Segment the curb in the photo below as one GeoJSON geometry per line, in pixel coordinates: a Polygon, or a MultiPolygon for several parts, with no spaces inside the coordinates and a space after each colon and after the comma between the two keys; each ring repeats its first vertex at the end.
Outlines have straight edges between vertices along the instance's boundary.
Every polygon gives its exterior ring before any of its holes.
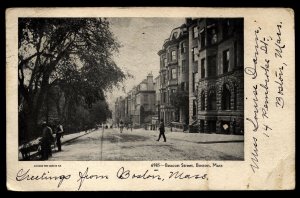
{"type": "Polygon", "coordinates": [[[72,138],[61,143],[61,145],[62,145],[69,142],[79,138],[81,137],[89,134],[96,131],[96,130],[92,131],[91,131],[76,137],[72,138]]]}

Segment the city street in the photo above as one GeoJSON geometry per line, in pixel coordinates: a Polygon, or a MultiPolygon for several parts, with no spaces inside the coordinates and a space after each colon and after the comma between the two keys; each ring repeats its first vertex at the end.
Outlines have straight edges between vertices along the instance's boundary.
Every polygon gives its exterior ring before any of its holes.
{"type": "Polygon", "coordinates": [[[243,160],[244,156],[244,145],[243,136],[232,135],[188,133],[176,132],[166,132],[167,142],[163,142],[162,138],[159,143],[156,140],[158,136],[158,131],[153,131],[141,129],[135,129],[132,131],[124,129],[123,133],[119,133],[119,129],[105,129],[103,133],[101,128],[88,134],[63,144],[62,148],[63,152],[55,152],[49,160],[66,160],[87,161],[91,160],[100,161],[108,161],[113,160],[117,161],[130,160],[146,161],[157,160],[243,160]]]}

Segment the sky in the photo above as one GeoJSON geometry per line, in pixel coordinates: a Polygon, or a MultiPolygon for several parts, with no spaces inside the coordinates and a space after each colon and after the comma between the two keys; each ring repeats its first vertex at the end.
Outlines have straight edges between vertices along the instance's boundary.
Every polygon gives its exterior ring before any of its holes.
{"type": "Polygon", "coordinates": [[[134,76],[132,79],[129,79],[124,82],[125,93],[121,88],[115,88],[111,93],[107,93],[107,99],[110,104],[111,109],[117,97],[126,95],[132,88],[140,83],[150,73],[152,73],[154,77],[158,76],[160,66],[158,52],[162,47],[165,39],[169,38],[171,31],[175,28],[180,26],[185,22],[185,18],[108,18],[110,23],[110,27],[116,39],[120,42],[122,46],[119,50],[118,54],[113,57],[116,63],[124,72],[128,72],[134,76]]]}

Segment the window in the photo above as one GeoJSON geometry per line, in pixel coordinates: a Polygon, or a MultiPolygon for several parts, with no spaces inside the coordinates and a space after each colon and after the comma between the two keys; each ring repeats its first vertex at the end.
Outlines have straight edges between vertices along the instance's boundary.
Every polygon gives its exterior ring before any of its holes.
{"type": "Polygon", "coordinates": [[[230,98],[231,100],[231,94],[229,90],[229,88],[227,84],[225,84],[223,85],[222,98],[222,109],[225,110],[230,110],[231,105],[230,102],[231,104],[230,98]]]}
{"type": "Polygon", "coordinates": [[[196,73],[193,73],[192,76],[192,87],[193,85],[192,90],[194,93],[195,89],[195,79],[196,73]]]}
{"type": "Polygon", "coordinates": [[[194,47],[193,50],[193,61],[197,61],[198,59],[198,52],[197,47],[194,47]]]}
{"type": "Polygon", "coordinates": [[[205,29],[203,28],[200,32],[200,49],[204,48],[206,43],[206,42],[205,39],[206,41],[205,34],[205,29]]]}
{"type": "Polygon", "coordinates": [[[173,35],[173,39],[176,39],[178,34],[178,32],[174,32],[173,35]]]}
{"type": "Polygon", "coordinates": [[[205,78],[205,58],[204,58],[202,59],[201,60],[201,78],[205,78]]]}
{"type": "Polygon", "coordinates": [[[181,53],[185,53],[186,51],[186,49],[185,42],[182,42],[181,45],[181,53]]]}
{"type": "Polygon", "coordinates": [[[167,64],[167,58],[164,58],[164,65],[166,68],[167,64]]]}
{"type": "Polygon", "coordinates": [[[177,71],[174,67],[171,71],[171,79],[176,79],[177,77],[177,71]]]}
{"type": "Polygon", "coordinates": [[[144,96],[144,103],[148,103],[148,95],[146,93],[144,96]]]}
{"type": "Polygon", "coordinates": [[[193,38],[198,38],[198,27],[196,25],[193,29],[193,38]]]}
{"type": "Polygon", "coordinates": [[[223,50],[223,74],[227,73],[229,69],[229,59],[230,57],[229,50],[225,50],[224,52],[223,50]]]}
{"type": "Polygon", "coordinates": [[[216,24],[213,24],[208,27],[210,28],[207,28],[207,36],[208,42],[209,44],[213,44],[217,43],[217,31],[215,25],[216,24]]]}
{"type": "Polygon", "coordinates": [[[201,93],[201,110],[204,111],[205,109],[205,93],[203,90],[201,93]]]}
{"type": "Polygon", "coordinates": [[[161,78],[162,76],[162,84],[165,84],[166,83],[166,79],[165,74],[162,74],[161,78]]]}
{"type": "Polygon", "coordinates": [[[209,55],[207,64],[208,73],[208,77],[211,77],[216,76],[217,72],[216,56],[217,55],[212,55],[214,56],[210,56],[209,55]]]}
{"type": "Polygon", "coordinates": [[[177,55],[175,50],[174,49],[171,53],[171,60],[173,61],[177,60],[177,55]]]}
{"type": "Polygon", "coordinates": [[[185,82],[181,82],[181,91],[184,91],[185,89],[185,82]]]}
{"type": "Polygon", "coordinates": [[[170,72],[169,67],[165,75],[166,77],[164,78],[166,78],[165,82],[167,83],[168,79],[169,81],[170,72]]]}
{"type": "Polygon", "coordinates": [[[163,103],[166,103],[166,92],[163,92],[163,103]]]}
{"type": "Polygon", "coordinates": [[[182,60],[182,73],[186,73],[187,71],[186,60],[182,60]]]}
{"type": "Polygon", "coordinates": [[[207,100],[208,104],[207,109],[210,110],[216,110],[216,92],[214,90],[210,90],[208,94],[208,102],[207,100]]]}

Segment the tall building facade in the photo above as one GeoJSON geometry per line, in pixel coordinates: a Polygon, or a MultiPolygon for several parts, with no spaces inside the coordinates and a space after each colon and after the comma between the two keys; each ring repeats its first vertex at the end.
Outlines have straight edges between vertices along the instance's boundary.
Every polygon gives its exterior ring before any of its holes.
{"type": "Polygon", "coordinates": [[[189,123],[190,125],[194,123],[197,119],[197,99],[196,94],[197,90],[198,72],[198,36],[199,38],[198,30],[198,26],[197,22],[198,20],[197,18],[195,19],[186,19],[186,24],[188,28],[188,33],[189,51],[188,49],[189,55],[189,106],[189,123]]]}
{"type": "Polygon", "coordinates": [[[181,92],[188,92],[188,80],[189,72],[188,43],[188,34],[187,29],[185,24],[181,25],[183,26],[173,29],[169,38],[165,40],[162,49],[157,53],[160,57],[160,84],[161,82],[160,91],[161,96],[160,99],[160,118],[163,118],[168,125],[171,122],[187,122],[188,118],[182,107],[178,106],[174,106],[171,101],[176,97],[176,93],[181,92]]]}
{"type": "Polygon", "coordinates": [[[160,111],[161,99],[160,88],[161,84],[160,79],[160,75],[159,75],[154,79],[154,83],[155,97],[155,113],[154,117],[158,120],[160,120],[160,111]]]}
{"type": "Polygon", "coordinates": [[[160,90],[161,96],[160,115],[168,123],[175,121],[181,122],[188,121],[190,126],[196,126],[196,132],[215,133],[222,133],[239,134],[243,133],[244,107],[244,80],[243,71],[244,63],[243,18],[187,18],[185,24],[172,30],[169,38],[164,42],[163,47],[158,53],[160,57],[160,70],[161,86],[160,90]],[[185,116],[184,112],[177,109],[171,103],[173,93],[181,91],[179,90],[188,90],[188,116],[185,116]]]}
{"type": "Polygon", "coordinates": [[[243,40],[243,19],[237,18],[207,18],[203,19],[197,19],[197,26],[193,26],[193,33],[198,33],[197,40],[198,45],[193,49],[198,51],[195,56],[198,56],[198,67],[195,71],[195,90],[191,100],[196,100],[196,105],[197,117],[197,121],[199,125],[199,131],[209,133],[213,132],[220,133],[239,134],[243,132],[244,108],[244,81],[243,70],[244,66],[243,51],[244,47],[243,40]]]}

